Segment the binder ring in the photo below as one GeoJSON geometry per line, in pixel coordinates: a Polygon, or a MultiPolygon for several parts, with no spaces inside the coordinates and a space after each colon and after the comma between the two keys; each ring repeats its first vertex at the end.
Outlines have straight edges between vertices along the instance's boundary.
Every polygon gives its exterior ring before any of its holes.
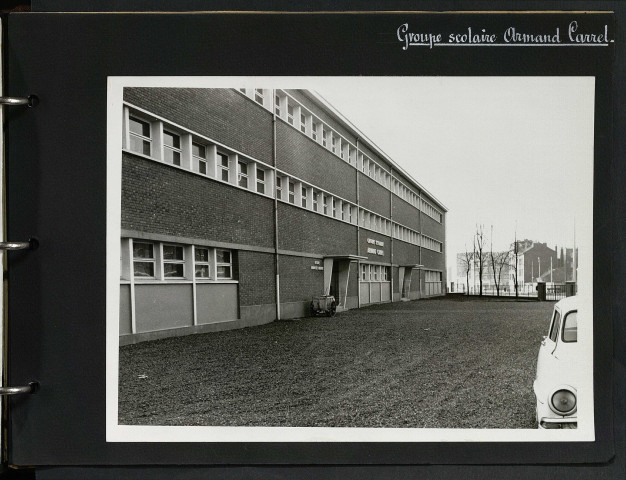
{"type": "Polygon", "coordinates": [[[37,382],[30,382],[28,386],[6,387],[0,387],[0,395],[6,395],[27,394],[32,394],[37,390],[38,384],[37,382]]]}
{"type": "Polygon", "coordinates": [[[36,248],[35,244],[31,239],[27,242],[0,242],[0,250],[19,250],[36,248]]]}
{"type": "Polygon", "coordinates": [[[38,97],[34,95],[30,95],[27,97],[18,97],[0,96],[0,105],[23,106],[21,105],[31,107],[36,106],[38,102],[38,97]]]}

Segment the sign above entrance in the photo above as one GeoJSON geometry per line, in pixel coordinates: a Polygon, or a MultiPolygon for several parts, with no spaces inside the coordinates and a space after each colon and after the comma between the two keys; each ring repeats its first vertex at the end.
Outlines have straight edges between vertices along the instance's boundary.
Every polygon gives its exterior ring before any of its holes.
{"type": "Polygon", "coordinates": [[[384,242],[382,241],[370,238],[367,238],[367,243],[370,244],[380,246],[384,246],[384,242]]]}

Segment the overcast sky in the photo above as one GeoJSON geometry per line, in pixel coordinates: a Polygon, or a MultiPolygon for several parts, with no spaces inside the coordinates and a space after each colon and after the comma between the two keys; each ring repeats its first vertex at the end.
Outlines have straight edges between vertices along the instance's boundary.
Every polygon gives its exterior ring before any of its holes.
{"type": "Polygon", "coordinates": [[[455,276],[455,254],[471,247],[476,224],[483,224],[488,235],[493,224],[494,249],[504,249],[513,241],[516,225],[518,238],[546,242],[550,246],[573,246],[575,224],[577,245],[591,230],[591,207],[592,203],[594,78],[588,77],[437,77],[362,78],[323,80],[315,90],[333,105],[359,129],[448,208],[447,223],[448,264],[455,276]]]}

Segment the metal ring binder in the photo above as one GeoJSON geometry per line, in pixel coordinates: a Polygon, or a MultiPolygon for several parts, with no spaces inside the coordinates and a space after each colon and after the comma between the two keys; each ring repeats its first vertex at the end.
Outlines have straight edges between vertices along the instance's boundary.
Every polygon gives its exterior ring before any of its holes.
{"type": "Polygon", "coordinates": [[[28,386],[8,387],[0,387],[0,395],[7,395],[26,394],[30,394],[35,393],[38,386],[38,382],[30,382],[28,386]]]}
{"type": "Polygon", "coordinates": [[[17,250],[28,249],[33,248],[33,244],[31,240],[27,242],[0,242],[0,250],[17,250]]]}
{"type": "Polygon", "coordinates": [[[7,105],[18,106],[22,105],[26,106],[31,107],[35,106],[38,102],[38,98],[34,95],[30,95],[27,97],[18,97],[0,96],[0,105],[7,105]]]}

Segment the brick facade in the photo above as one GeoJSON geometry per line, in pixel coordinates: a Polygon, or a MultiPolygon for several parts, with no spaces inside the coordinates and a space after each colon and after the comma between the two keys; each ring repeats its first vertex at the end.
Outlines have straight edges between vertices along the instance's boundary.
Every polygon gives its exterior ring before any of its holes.
{"type": "Polygon", "coordinates": [[[228,185],[210,181],[192,173],[130,154],[124,153],[122,162],[122,229],[194,238],[209,238],[215,241],[266,247],[273,247],[273,201],[228,185]]]}
{"type": "Polygon", "coordinates": [[[357,243],[356,226],[320,215],[288,204],[280,203],[278,207],[279,241],[279,249],[321,255],[340,255],[355,252],[357,243]]]}
{"type": "Polygon", "coordinates": [[[124,88],[124,100],[132,104],[180,125],[268,164],[273,164],[272,143],[273,139],[272,114],[259,107],[234,89],[159,88],[124,88]]]}
{"type": "Polygon", "coordinates": [[[359,173],[359,204],[363,207],[380,215],[388,219],[391,217],[391,202],[390,191],[364,174],[359,173]]]}
{"type": "Polygon", "coordinates": [[[271,304],[275,303],[276,280],[275,275],[275,258],[273,254],[255,252],[240,250],[237,256],[237,262],[240,297],[240,304],[244,306],[260,305],[271,304]]]}
{"type": "Polygon", "coordinates": [[[356,202],[356,170],[323,147],[282,121],[277,121],[276,130],[277,168],[327,191],[352,202],[356,202]]]}
{"type": "MultiPolygon", "coordinates": [[[[316,212],[310,200],[305,209],[288,202],[288,180],[281,185],[283,195],[273,199],[277,186],[272,168],[274,157],[282,180],[287,175],[292,182],[320,188],[338,200],[345,199],[358,207],[352,210],[352,222],[361,222],[359,207],[445,244],[445,217],[440,224],[356,168],[357,151],[353,150],[352,165],[281,118],[275,117],[268,99],[275,93],[267,89],[257,102],[252,88],[243,92],[233,89],[148,88],[125,88],[125,124],[150,130],[148,153],[163,152],[153,158],[138,152],[137,131],[126,132],[125,149],[122,153],[121,227],[128,246],[125,259],[132,276],[123,279],[124,329],[119,331],[134,341],[136,336],[147,332],[131,332],[131,314],[143,319],[160,312],[154,308],[146,313],[146,305],[156,305],[149,296],[176,283],[186,298],[177,298],[186,317],[170,319],[176,335],[262,324],[279,318],[292,318],[307,315],[311,297],[323,294],[329,277],[323,269],[332,265],[334,281],[347,281],[347,291],[337,288],[339,306],[353,308],[364,303],[399,300],[399,266],[422,264],[424,270],[442,270],[445,284],[445,252],[435,252],[366,228],[325,215],[320,201],[316,212]],[[391,270],[389,281],[362,282],[370,291],[359,291],[361,263],[380,265],[391,270]],[[170,247],[185,248],[185,270],[173,279],[161,273],[177,259],[165,258],[164,241],[170,247]],[[146,254],[133,250],[134,237],[155,245],[153,257],[132,257],[146,254]],[[232,273],[219,275],[219,257],[225,250],[230,251],[232,273]],[[212,277],[201,274],[209,261],[196,258],[201,244],[206,252],[211,251],[212,277]],[[131,292],[138,287],[143,295],[142,312],[133,313],[131,292]],[[180,146],[165,143],[160,133],[166,128],[179,137],[180,146]],[[132,270],[142,263],[153,262],[160,275],[132,270]],[[280,273],[280,306],[276,305],[276,262],[280,273]],[[222,307],[228,318],[214,319],[214,305],[222,307]],[[174,161],[171,146],[181,157],[174,161]],[[204,148],[207,156],[199,156],[198,149],[204,148]],[[368,252],[369,247],[382,253],[368,252]]],[[[288,100],[293,99],[334,130],[389,173],[396,170],[374,146],[357,140],[358,133],[312,94],[290,90],[288,100]]],[[[411,298],[420,298],[420,270],[411,271],[411,298]]],[[[161,317],[163,328],[149,338],[168,336],[168,314],[161,317]]],[[[398,178],[418,194],[421,188],[400,174],[398,178]]],[[[371,228],[394,230],[378,217],[371,228]]],[[[389,272],[376,265],[376,272],[389,272]]]]}
{"type": "Polygon", "coordinates": [[[280,255],[279,260],[280,276],[281,280],[280,285],[280,290],[281,302],[309,302],[313,296],[321,295],[323,293],[324,279],[324,272],[319,270],[314,270],[310,267],[315,265],[315,260],[311,258],[285,255],[280,255]]]}

